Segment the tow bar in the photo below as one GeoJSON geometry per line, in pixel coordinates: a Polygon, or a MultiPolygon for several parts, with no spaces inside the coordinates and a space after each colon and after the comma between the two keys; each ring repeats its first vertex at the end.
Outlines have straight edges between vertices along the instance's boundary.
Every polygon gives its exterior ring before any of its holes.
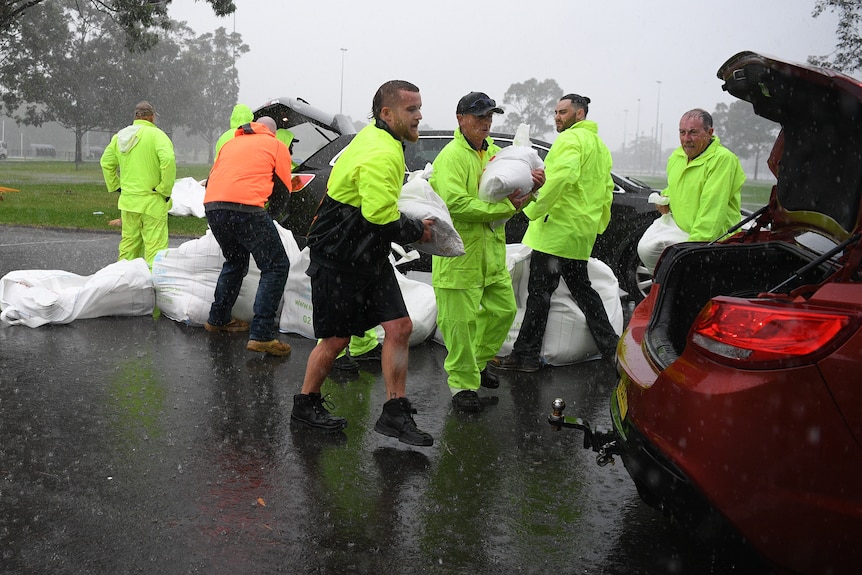
{"type": "Polygon", "coordinates": [[[583,445],[584,449],[590,449],[597,453],[596,462],[599,466],[614,465],[615,461],[613,456],[623,454],[619,442],[619,437],[615,430],[607,431],[597,427],[594,431],[588,422],[582,418],[563,416],[566,405],[565,401],[557,397],[552,404],[552,412],[548,417],[549,424],[557,431],[564,427],[578,429],[584,432],[584,440],[583,445]]]}

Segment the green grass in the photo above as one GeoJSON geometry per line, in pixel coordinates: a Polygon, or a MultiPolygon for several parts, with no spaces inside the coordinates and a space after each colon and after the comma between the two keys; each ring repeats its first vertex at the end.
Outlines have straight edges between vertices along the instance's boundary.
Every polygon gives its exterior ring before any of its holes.
{"type": "MultiPolygon", "coordinates": [[[[773,183],[765,181],[746,181],[741,190],[742,208],[755,211],[766,204],[769,199],[773,183]]],[[[667,186],[667,182],[666,178],[653,176],[637,176],[637,179],[659,190],[663,189],[667,186]]]]}
{"type": "MultiPolygon", "coordinates": [[[[120,228],[108,225],[108,221],[121,217],[117,205],[118,195],[107,192],[98,162],[88,162],[75,167],[75,163],[56,161],[17,161],[8,160],[0,162],[0,186],[21,190],[13,193],[0,193],[0,225],[8,225],[113,231],[119,234],[120,228]]],[[[201,237],[208,227],[204,218],[169,216],[169,233],[174,236],[201,237]]],[[[204,179],[210,170],[208,165],[182,165],[177,167],[177,178],[188,177],[204,179]]]]}

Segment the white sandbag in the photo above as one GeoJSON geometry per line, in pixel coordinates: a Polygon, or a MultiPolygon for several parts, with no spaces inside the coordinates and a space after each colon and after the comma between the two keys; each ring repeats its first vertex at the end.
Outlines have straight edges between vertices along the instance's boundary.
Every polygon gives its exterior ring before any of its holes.
{"type": "Polygon", "coordinates": [[[413,346],[421,344],[433,335],[436,328],[437,312],[436,300],[432,286],[423,282],[409,278],[396,270],[396,277],[410,317],[413,324],[413,329],[410,336],[409,344],[413,346]]]}
{"type": "Polygon", "coordinates": [[[174,216],[192,216],[200,218],[205,217],[204,205],[205,187],[198,181],[191,177],[187,177],[176,180],[171,192],[172,206],[168,213],[174,216]]]}
{"type": "Polygon", "coordinates": [[[109,316],[141,316],[153,313],[155,296],[149,268],[143,258],[132,260],[122,260],[109,265],[90,276],[83,276],[60,270],[23,270],[10,272],[0,279],[0,320],[8,324],[37,327],[48,324],[67,324],[75,320],[109,316]]]}
{"type": "MultiPolygon", "coordinates": [[[[555,366],[572,364],[596,357],[600,353],[589,329],[584,315],[575,302],[563,278],[551,298],[551,305],[541,353],[544,362],[555,366]]],[[[518,304],[518,310],[509,334],[498,355],[506,355],[510,353],[521,327],[526,306],[530,259],[524,256],[526,246],[511,243],[507,248],[507,262],[511,274],[518,304]]],[[[624,318],[617,279],[610,268],[603,262],[594,258],[589,258],[587,267],[591,285],[601,298],[610,322],[617,334],[622,334],[624,318]]]]}
{"type": "MultiPolygon", "coordinates": [[[[154,260],[152,271],[156,297],[156,304],[166,317],[193,326],[201,326],[208,320],[210,308],[214,300],[215,289],[224,261],[221,249],[210,229],[203,237],[183,243],[177,248],[173,248],[160,252],[154,260]]],[[[232,317],[249,322],[253,317],[253,305],[261,273],[251,258],[249,271],[243,281],[238,298],[232,312],[232,317]]]]}
{"type": "Polygon", "coordinates": [[[544,164],[535,149],[531,147],[521,147],[512,145],[502,149],[493,156],[486,166],[480,179],[478,197],[484,201],[495,203],[503,200],[517,190],[521,190],[523,194],[529,194],[533,187],[532,170],[544,168],[544,164]]]}
{"type": "Polygon", "coordinates": [[[279,331],[283,333],[293,333],[314,340],[313,313],[310,278],[306,273],[310,260],[310,253],[307,247],[300,250],[294,240],[287,252],[290,262],[290,269],[286,285],[283,303],[279,319],[279,331]]]}
{"type": "Polygon", "coordinates": [[[637,249],[639,257],[647,269],[653,273],[658,260],[665,248],[671,245],[687,241],[689,234],[680,228],[675,222],[671,213],[666,213],[657,218],[646,230],[638,243],[637,249]]]}
{"type": "Polygon", "coordinates": [[[432,237],[430,242],[410,244],[416,250],[435,255],[447,257],[461,256],[465,253],[462,239],[455,229],[446,204],[442,199],[433,189],[428,181],[432,171],[432,164],[427,164],[424,170],[413,172],[408,175],[408,180],[403,186],[398,202],[399,211],[409,217],[419,219],[433,219],[436,223],[431,227],[432,237]]]}

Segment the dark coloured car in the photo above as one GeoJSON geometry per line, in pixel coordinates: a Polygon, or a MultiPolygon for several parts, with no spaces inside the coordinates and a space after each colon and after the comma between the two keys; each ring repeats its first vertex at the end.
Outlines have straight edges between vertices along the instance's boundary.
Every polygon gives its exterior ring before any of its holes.
{"type": "Polygon", "coordinates": [[[650,295],[636,307],[618,348],[619,383],[611,399],[612,432],[595,432],[585,422],[551,415],[551,424],[585,428],[587,445],[598,451],[602,464],[615,454],[620,455],[643,500],[694,530],[728,525],[778,572],[839,575],[859,572],[859,545],[862,540],[862,222],[862,81],[834,72],[743,51],[730,59],[717,72],[725,91],[752,104],[756,114],[779,123],[782,128],[769,160],[777,180],[768,204],[757,213],[752,226],[716,244],[688,243],[669,247],[659,259],[650,295]]]}
{"type": "MultiPolygon", "coordinates": [[[[646,200],[653,190],[641,182],[613,173],[615,185],[611,221],[607,230],[598,238],[592,255],[609,265],[617,276],[623,289],[636,301],[642,300],[651,283],[649,272],[640,263],[636,252],[637,242],[645,230],[659,214],[646,200]]],[[[289,205],[284,206],[281,223],[296,234],[304,235],[318,204],[324,193],[331,168],[340,153],[352,138],[352,133],[336,138],[302,163],[295,171],[295,181],[301,182],[301,189],[290,196],[289,205]]],[[[451,130],[421,131],[418,142],[405,144],[405,159],[408,172],[423,169],[427,163],[432,163],[441,149],[454,137],[451,130]]],[[[523,214],[518,214],[505,225],[508,243],[520,242],[526,229],[527,221],[523,214]]],[[[503,147],[511,145],[513,138],[511,134],[491,133],[495,143],[503,147]]],[[[533,146],[542,158],[546,156],[551,144],[533,139],[533,146]]],[[[413,269],[430,271],[430,257],[423,256],[413,264],[413,269]]]]}

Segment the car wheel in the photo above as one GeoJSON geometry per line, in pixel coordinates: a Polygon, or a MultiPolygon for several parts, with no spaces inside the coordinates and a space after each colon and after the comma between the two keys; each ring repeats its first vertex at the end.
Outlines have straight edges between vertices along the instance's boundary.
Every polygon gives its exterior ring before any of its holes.
{"type": "MultiPolygon", "coordinates": [[[[618,268],[622,271],[619,275],[620,287],[628,294],[628,298],[636,303],[641,301],[648,295],[652,285],[652,274],[641,261],[637,252],[637,241],[629,243],[623,250],[619,259],[618,268]]],[[[637,234],[638,237],[643,234],[637,234]]]]}

